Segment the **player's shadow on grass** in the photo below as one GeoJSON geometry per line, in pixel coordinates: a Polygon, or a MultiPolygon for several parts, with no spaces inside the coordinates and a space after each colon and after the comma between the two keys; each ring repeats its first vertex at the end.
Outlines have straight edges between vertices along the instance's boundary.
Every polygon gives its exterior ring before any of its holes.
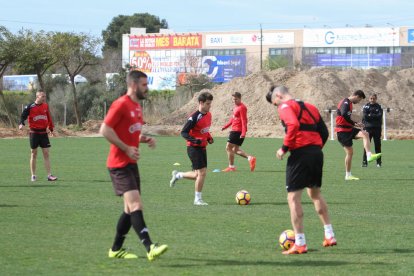
{"type": "MultiPolygon", "coordinates": [[[[295,259],[290,262],[270,261],[258,261],[232,260],[218,260],[199,258],[201,259],[191,258],[177,258],[176,260],[196,262],[197,263],[179,264],[167,265],[166,267],[180,268],[187,267],[212,266],[294,266],[323,267],[336,266],[353,265],[357,265],[362,264],[357,262],[339,261],[309,260],[301,260],[295,259]]],[[[378,262],[368,263],[371,265],[388,265],[385,263],[378,262]]]]}
{"type": "Polygon", "coordinates": [[[5,204],[0,204],[0,208],[10,208],[19,207],[19,205],[5,204]]]}

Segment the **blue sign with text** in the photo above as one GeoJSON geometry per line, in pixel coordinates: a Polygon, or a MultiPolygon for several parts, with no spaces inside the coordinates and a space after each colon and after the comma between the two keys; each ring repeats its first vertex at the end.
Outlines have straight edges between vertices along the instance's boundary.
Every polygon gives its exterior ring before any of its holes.
{"type": "Polygon", "coordinates": [[[407,34],[408,32],[408,43],[414,43],[414,29],[408,29],[407,34]]]}
{"type": "Polygon", "coordinates": [[[204,56],[202,61],[202,65],[204,69],[204,73],[214,82],[227,82],[236,77],[242,77],[246,75],[246,57],[243,55],[238,55],[236,56],[204,56]]]}
{"type": "Polygon", "coordinates": [[[401,54],[369,54],[340,55],[320,54],[318,55],[310,55],[304,57],[304,62],[311,66],[323,66],[346,67],[380,67],[401,66],[401,54]]]}

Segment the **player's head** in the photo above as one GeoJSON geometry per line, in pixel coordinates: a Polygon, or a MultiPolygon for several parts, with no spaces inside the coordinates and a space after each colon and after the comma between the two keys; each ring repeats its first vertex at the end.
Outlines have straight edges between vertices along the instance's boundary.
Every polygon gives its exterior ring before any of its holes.
{"type": "Polygon", "coordinates": [[[287,87],[283,86],[272,86],[269,91],[266,95],[266,100],[270,103],[276,106],[280,105],[282,102],[286,101],[288,94],[289,96],[289,91],[287,87]]]}
{"type": "Polygon", "coordinates": [[[40,91],[36,92],[36,97],[35,101],[37,104],[41,104],[45,102],[46,102],[46,93],[44,91],[38,90],[40,91]]]}
{"type": "Polygon", "coordinates": [[[375,94],[371,94],[373,95],[370,95],[369,101],[371,104],[375,104],[377,101],[377,95],[375,94]]]}
{"type": "Polygon", "coordinates": [[[356,104],[360,102],[362,100],[366,98],[366,97],[363,91],[361,90],[356,90],[356,91],[352,93],[351,97],[349,99],[352,103],[356,104]]]}
{"type": "Polygon", "coordinates": [[[140,71],[130,71],[127,76],[127,80],[128,90],[132,90],[132,92],[136,94],[137,98],[141,100],[146,99],[148,90],[148,86],[147,75],[144,73],[140,71]]]}
{"type": "Polygon", "coordinates": [[[208,92],[202,92],[198,97],[199,107],[199,111],[203,113],[205,113],[209,112],[213,98],[213,95],[208,92]]]}
{"type": "Polygon", "coordinates": [[[232,99],[235,105],[239,105],[241,102],[241,93],[237,92],[236,92],[232,94],[232,99]]]}

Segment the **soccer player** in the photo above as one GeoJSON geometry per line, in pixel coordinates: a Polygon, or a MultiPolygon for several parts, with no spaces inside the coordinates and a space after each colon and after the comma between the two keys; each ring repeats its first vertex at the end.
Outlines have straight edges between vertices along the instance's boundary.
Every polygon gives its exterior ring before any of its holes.
{"type": "Polygon", "coordinates": [[[150,148],[155,148],[156,142],[154,138],[148,137],[141,134],[142,125],[144,121],[141,107],[138,101],[147,98],[148,86],[147,74],[139,71],[130,71],[127,77],[127,93],[113,102],[101,127],[100,132],[110,143],[110,150],[107,161],[107,165],[116,196],[123,196],[124,206],[124,211],[121,215],[117,223],[115,239],[113,245],[108,254],[110,258],[136,259],[137,255],[128,252],[122,247],[125,237],[132,226],[147,251],[147,258],[151,261],[163,254],[168,249],[168,245],[160,245],[152,243],[143,215],[143,204],[141,198],[140,179],[137,161],[140,157],[139,148],[139,143],[147,143],[150,148]]]}
{"type": "Polygon", "coordinates": [[[357,104],[363,99],[365,99],[365,95],[362,90],[358,90],[353,92],[351,96],[340,101],[338,105],[335,130],[337,133],[338,140],[343,147],[346,154],[345,159],[345,180],[359,180],[359,178],[352,175],[351,170],[352,161],[353,153],[353,139],[358,139],[362,138],[363,142],[364,148],[366,152],[368,163],[378,159],[381,155],[381,153],[376,154],[372,154],[370,148],[370,142],[368,134],[366,131],[361,130],[365,124],[356,122],[351,119],[351,116],[353,108],[353,104],[357,104]]]}
{"type": "Polygon", "coordinates": [[[246,135],[247,129],[247,107],[242,103],[241,99],[242,93],[236,92],[232,95],[232,99],[235,105],[233,112],[233,116],[226,125],[222,127],[222,131],[226,129],[230,126],[232,127],[229,136],[226,146],[227,156],[228,154],[229,166],[222,172],[229,172],[236,171],[234,160],[235,154],[247,159],[249,162],[251,172],[254,171],[256,164],[256,157],[248,155],[240,148],[244,141],[246,135]]]}
{"type": "Polygon", "coordinates": [[[206,150],[207,144],[212,144],[214,141],[209,131],[211,125],[212,117],[209,111],[211,107],[213,96],[207,92],[199,94],[198,101],[198,110],[191,115],[184,126],[181,132],[182,137],[187,140],[187,152],[192,164],[193,171],[184,172],[172,171],[172,177],[170,181],[170,187],[174,187],[177,180],[185,178],[186,179],[195,180],[195,194],[194,205],[201,206],[207,206],[208,204],[202,200],[202,191],[207,171],[207,154],[206,150]]]}
{"type": "Polygon", "coordinates": [[[36,98],[34,102],[25,107],[21,115],[19,129],[22,130],[26,120],[28,117],[30,132],[30,137],[31,157],[30,161],[31,177],[31,182],[37,181],[36,170],[37,147],[41,146],[44,159],[44,163],[47,173],[47,181],[56,181],[58,178],[52,175],[49,154],[49,149],[51,146],[48,135],[47,129],[49,129],[49,133],[53,136],[54,125],[50,113],[48,105],[46,102],[46,94],[42,91],[38,91],[36,94],[36,98]]]}
{"type": "MultiPolygon", "coordinates": [[[[369,103],[365,104],[363,107],[363,117],[362,121],[365,127],[364,129],[368,132],[370,141],[373,137],[375,148],[375,153],[381,153],[381,140],[382,122],[383,110],[380,104],[377,103],[377,94],[372,94],[369,99],[369,103]]],[[[368,163],[367,160],[367,155],[365,149],[364,150],[362,167],[367,167],[368,163]]],[[[382,161],[380,156],[376,161],[379,168],[382,166],[382,161]]]]}
{"type": "Polygon", "coordinates": [[[278,87],[272,87],[266,96],[267,101],[278,107],[278,113],[283,125],[285,128],[285,135],[282,147],[276,153],[276,157],[281,160],[288,151],[290,151],[290,155],[287,162],[286,171],[286,187],[288,194],[287,198],[290,211],[292,225],[295,233],[295,243],[293,247],[283,252],[283,254],[300,254],[307,253],[307,248],[303,224],[303,211],[301,201],[303,189],[307,188],[308,195],[311,199],[324,227],[324,236],[323,247],[332,246],[337,244],[329,216],[327,204],[321,194],[323,159],[323,154],[322,149],[329,135],[327,128],[316,107],[308,103],[299,100],[295,100],[286,87],[280,86],[278,87]]]}

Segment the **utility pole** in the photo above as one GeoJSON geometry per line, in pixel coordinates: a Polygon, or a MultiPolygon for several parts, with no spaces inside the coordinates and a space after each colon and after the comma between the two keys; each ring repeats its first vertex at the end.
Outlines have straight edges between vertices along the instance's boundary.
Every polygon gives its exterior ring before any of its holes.
{"type": "Polygon", "coordinates": [[[262,24],[260,24],[260,70],[263,70],[263,39],[262,24]]]}

